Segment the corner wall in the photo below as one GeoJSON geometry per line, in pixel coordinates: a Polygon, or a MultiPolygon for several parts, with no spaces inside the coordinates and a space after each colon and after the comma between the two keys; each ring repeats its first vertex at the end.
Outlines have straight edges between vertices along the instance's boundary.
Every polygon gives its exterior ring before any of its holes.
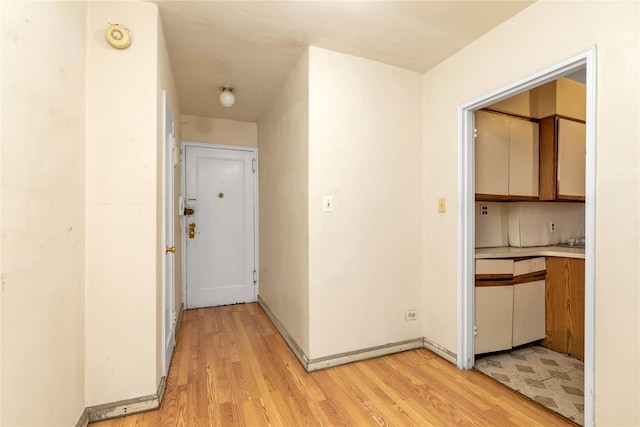
{"type": "Polygon", "coordinates": [[[160,202],[158,198],[159,176],[158,167],[162,154],[158,147],[162,137],[158,133],[158,14],[157,5],[146,2],[88,2],[87,53],[86,249],[86,407],[94,405],[155,394],[158,386],[158,319],[161,284],[158,265],[161,242],[158,238],[160,202]],[[114,49],[105,41],[104,30],[110,21],[125,24],[136,35],[130,47],[123,50],[114,49]]]}
{"type": "Polygon", "coordinates": [[[405,321],[406,309],[417,309],[419,318],[425,314],[420,300],[422,280],[422,130],[422,76],[414,72],[353,56],[313,47],[309,51],[309,188],[308,192],[309,276],[309,358],[314,359],[423,337],[420,321],[405,321]],[[324,195],[333,195],[334,213],[324,213],[322,207],[324,195]]]}
{"type": "Polygon", "coordinates": [[[457,111],[458,106],[570,57],[593,46],[597,46],[596,187],[596,266],[595,420],[597,425],[640,426],[640,410],[637,403],[640,399],[640,335],[639,206],[640,180],[638,164],[640,132],[637,119],[640,115],[640,54],[639,49],[640,7],[637,2],[537,2],[426,73],[423,78],[424,168],[424,186],[423,199],[425,204],[424,227],[425,274],[423,279],[425,315],[423,324],[426,337],[452,351],[456,352],[457,318],[457,250],[458,134],[457,111]],[[438,197],[448,197],[448,214],[438,214],[436,209],[438,197]]]}
{"type": "Polygon", "coordinates": [[[259,251],[260,255],[259,274],[259,295],[305,354],[309,355],[309,272],[308,183],[309,95],[309,54],[306,50],[284,84],[258,121],[257,127],[260,150],[259,157],[259,251]]]}
{"type": "Polygon", "coordinates": [[[0,2],[2,20],[1,139],[0,264],[2,270],[0,320],[1,426],[49,425],[74,426],[85,407],[84,298],[85,226],[84,221],[85,181],[85,118],[86,2],[6,2],[0,2]]]}

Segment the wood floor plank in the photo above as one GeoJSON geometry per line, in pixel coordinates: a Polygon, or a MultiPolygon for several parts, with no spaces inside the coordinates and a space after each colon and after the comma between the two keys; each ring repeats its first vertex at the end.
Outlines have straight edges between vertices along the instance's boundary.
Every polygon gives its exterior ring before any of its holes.
{"type": "Polygon", "coordinates": [[[476,371],[460,371],[448,362],[425,349],[414,350],[310,373],[304,370],[261,308],[256,303],[185,311],[169,372],[164,398],[159,410],[91,424],[91,427],[176,427],[279,426],[439,426],[569,426],[573,424],[491,379],[476,371]]]}

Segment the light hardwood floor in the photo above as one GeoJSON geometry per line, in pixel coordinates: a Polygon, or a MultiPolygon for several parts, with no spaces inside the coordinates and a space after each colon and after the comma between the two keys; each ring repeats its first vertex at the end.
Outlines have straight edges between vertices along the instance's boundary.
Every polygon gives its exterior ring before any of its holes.
{"type": "Polygon", "coordinates": [[[212,426],[476,426],[561,426],[574,425],[477,371],[462,371],[427,350],[415,350],[311,373],[306,373],[257,303],[237,305],[193,310],[184,313],[179,337],[171,365],[163,402],[159,410],[91,424],[92,427],[163,426],[207,427],[212,426]]]}

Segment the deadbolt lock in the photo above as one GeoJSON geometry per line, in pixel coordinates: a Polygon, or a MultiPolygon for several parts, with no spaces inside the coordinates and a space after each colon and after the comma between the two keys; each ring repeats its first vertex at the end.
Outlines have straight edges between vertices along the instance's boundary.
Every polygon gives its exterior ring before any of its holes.
{"type": "Polygon", "coordinates": [[[195,237],[195,223],[191,223],[190,225],[189,223],[189,238],[192,239],[195,237]]]}
{"type": "Polygon", "coordinates": [[[193,208],[189,208],[185,207],[184,210],[184,215],[193,215],[195,211],[194,210],[193,208]]]}

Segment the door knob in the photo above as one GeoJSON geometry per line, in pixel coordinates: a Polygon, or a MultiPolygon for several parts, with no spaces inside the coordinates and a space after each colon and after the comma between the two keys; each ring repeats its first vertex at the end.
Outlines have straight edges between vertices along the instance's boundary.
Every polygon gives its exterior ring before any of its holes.
{"type": "Polygon", "coordinates": [[[170,246],[172,247],[166,246],[165,247],[165,254],[171,252],[171,253],[175,253],[175,246],[170,246]]]}
{"type": "Polygon", "coordinates": [[[195,237],[195,223],[191,223],[190,225],[189,223],[189,238],[192,239],[195,237]]]}

